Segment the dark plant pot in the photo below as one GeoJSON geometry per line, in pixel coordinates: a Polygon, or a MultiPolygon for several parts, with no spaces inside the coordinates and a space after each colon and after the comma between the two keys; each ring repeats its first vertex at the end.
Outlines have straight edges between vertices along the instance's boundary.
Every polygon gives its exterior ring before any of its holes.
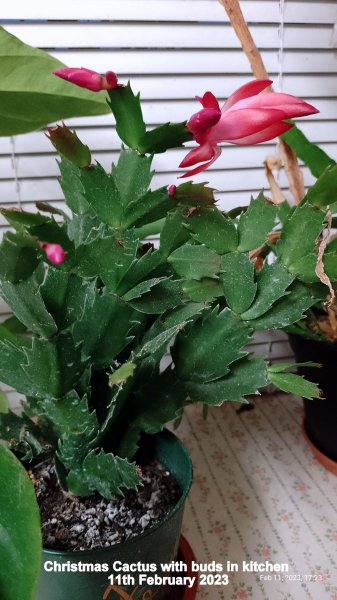
{"type": "Polygon", "coordinates": [[[289,335],[289,340],[297,362],[313,361],[321,364],[322,368],[306,367],[301,367],[297,370],[308,379],[318,384],[322,392],[322,399],[304,400],[304,430],[311,443],[319,453],[315,453],[318,459],[320,453],[332,461],[337,461],[337,343],[323,342],[308,339],[294,335],[289,335]]]}
{"type": "MultiPolygon", "coordinates": [[[[144,437],[142,450],[150,458],[157,458],[174,476],[181,487],[182,495],[178,502],[162,521],[138,536],[108,548],[72,552],[63,551],[43,550],[42,565],[42,572],[38,588],[36,600],[73,600],[77,598],[83,600],[102,600],[105,592],[108,600],[116,600],[127,596],[119,595],[116,591],[106,592],[110,582],[108,576],[123,573],[113,569],[113,562],[118,561],[124,564],[137,563],[156,563],[157,573],[161,574],[160,563],[169,563],[177,557],[184,506],[192,481],[192,464],[189,454],[179,439],[171,432],[165,430],[159,434],[144,437]],[[49,565],[55,561],[60,565],[84,563],[101,564],[106,563],[110,566],[108,572],[46,572],[45,567],[47,560],[49,565]]],[[[181,588],[176,590],[169,586],[148,585],[136,588],[139,574],[145,572],[140,570],[129,574],[135,577],[135,582],[119,586],[128,593],[133,600],[154,599],[158,600],[170,600],[184,598],[181,588]]]]}

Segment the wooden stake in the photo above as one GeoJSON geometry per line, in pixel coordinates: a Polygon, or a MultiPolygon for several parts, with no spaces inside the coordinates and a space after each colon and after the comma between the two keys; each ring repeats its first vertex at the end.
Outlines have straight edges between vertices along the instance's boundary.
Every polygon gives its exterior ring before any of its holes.
{"type": "MultiPolygon", "coordinates": [[[[253,73],[257,79],[268,79],[268,75],[260,52],[256,46],[244,17],[238,0],[218,0],[225,9],[235,32],[241,44],[243,50],[250,64],[253,73]]],[[[295,200],[296,204],[300,202],[305,194],[303,175],[299,167],[296,155],[293,151],[283,139],[280,138],[280,149],[284,164],[285,171],[289,182],[289,188],[295,200]]]]}

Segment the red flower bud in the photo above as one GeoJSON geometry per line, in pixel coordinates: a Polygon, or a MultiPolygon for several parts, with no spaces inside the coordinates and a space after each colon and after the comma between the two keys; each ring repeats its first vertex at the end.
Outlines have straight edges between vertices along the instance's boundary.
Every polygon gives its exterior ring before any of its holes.
{"type": "Polygon", "coordinates": [[[45,253],[48,260],[54,264],[58,265],[63,263],[65,259],[65,252],[62,246],[58,244],[52,243],[40,242],[40,246],[45,253]]]}
{"type": "Polygon", "coordinates": [[[172,197],[174,197],[174,196],[176,192],[176,186],[174,185],[170,185],[168,188],[168,195],[172,197]]]}
{"type": "Polygon", "coordinates": [[[112,89],[118,87],[117,75],[113,71],[108,71],[105,76],[103,76],[96,72],[82,67],[83,68],[62,68],[52,72],[59,77],[74,84],[92,91],[98,91],[112,89]]]}

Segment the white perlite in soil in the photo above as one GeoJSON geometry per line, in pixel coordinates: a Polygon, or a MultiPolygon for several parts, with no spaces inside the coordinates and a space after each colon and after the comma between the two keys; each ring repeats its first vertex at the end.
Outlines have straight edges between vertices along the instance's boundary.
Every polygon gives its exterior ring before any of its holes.
{"type": "Polygon", "coordinates": [[[101,497],[97,493],[88,497],[77,497],[70,495],[65,495],[59,486],[56,477],[53,463],[44,463],[30,471],[30,476],[34,484],[41,515],[43,542],[44,548],[59,550],[83,550],[110,546],[135,536],[160,521],[177,502],[181,495],[179,486],[171,474],[157,461],[152,461],[150,464],[142,467],[142,480],[143,486],[136,490],[126,490],[124,497],[116,497],[110,501],[101,497]]]}

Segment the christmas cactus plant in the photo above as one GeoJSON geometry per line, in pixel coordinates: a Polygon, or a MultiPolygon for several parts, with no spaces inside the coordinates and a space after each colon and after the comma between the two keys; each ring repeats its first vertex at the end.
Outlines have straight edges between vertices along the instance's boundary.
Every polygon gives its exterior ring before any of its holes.
{"type": "MultiPolygon", "coordinates": [[[[226,214],[217,208],[212,187],[189,182],[151,190],[153,155],[193,139],[200,145],[189,152],[181,166],[203,163],[192,172],[203,170],[220,155],[219,142],[225,140],[239,144],[257,143],[275,137],[290,127],[283,119],[313,113],[316,109],[292,96],[262,92],[270,82],[253,81],[235,92],[221,109],[210,91],[201,98],[203,108],[186,123],[166,124],[149,131],[144,124],[139,96],[134,94],[130,85],[120,85],[112,72],[103,77],[85,69],[65,69],[57,74],[91,90],[108,90],[109,104],[116,120],[116,130],[123,144],[118,161],[108,173],[92,159],[89,149],[64,125],[50,129],[49,135],[60,156],[61,185],[71,216],[39,202],[37,214],[14,209],[1,210],[15,232],[6,233],[0,248],[0,291],[15,315],[0,326],[0,380],[26,396],[21,417],[8,410],[0,414],[0,437],[23,458],[53,456],[60,486],[66,491],[83,497],[96,491],[107,499],[141,483],[141,471],[133,460],[142,433],[155,434],[170,420],[179,420],[186,404],[219,405],[225,401],[246,402],[245,397],[272,382],[282,388],[308,397],[317,396],[316,386],[285,370],[287,365],[270,365],[262,358],[251,357],[246,348],[256,330],[285,327],[299,320],[307,309],[324,296],[323,285],[307,276],[316,259],[315,242],[325,226],[326,213],[323,195],[310,193],[294,211],[283,211],[260,194],[245,210],[226,214]],[[270,235],[279,219],[284,225],[273,246],[275,262],[256,261],[257,249],[271,245],[270,235]],[[159,220],[161,229],[159,249],[145,239],[159,220]],[[165,369],[160,366],[169,346],[171,362],[165,369]]],[[[328,260],[324,266],[330,277],[337,278],[336,262],[328,260]]]]}
{"type": "MultiPolygon", "coordinates": [[[[312,340],[336,342],[337,338],[336,291],[337,250],[336,232],[337,222],[337,164],[323,149],[309,141],[298,128],[294,127],[286,134],[285,139],[310,171],[316,180],[309,193],[313,202],[326,210],[326,228],[316,239],[316,248],[313,256],[308,256],[305,260],[306,265],[302,275],[306,282],[313,283],[320,281],[325,284],[326,293],[323,301],[319,301],[306,313],[305,318],[285,329],[289,332],[312,340]]],[[[292,208],[285,203],[285,210],[290,213],[292,208]]]]}

